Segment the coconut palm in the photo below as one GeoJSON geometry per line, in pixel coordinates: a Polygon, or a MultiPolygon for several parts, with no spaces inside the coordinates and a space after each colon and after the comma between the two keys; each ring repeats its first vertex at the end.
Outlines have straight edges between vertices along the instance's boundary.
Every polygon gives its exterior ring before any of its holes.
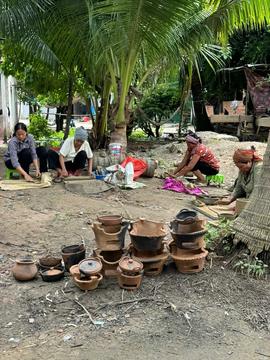
{"type": "MultiPolygon", "coordinates": [[[[225,43],[229,34],[244,24],[260,24],[270,17],[269,0],[261,0],[184,0],[76,0],[28,0],[24,2],[13,0],[0,0],[0,33],[17,41],[30,53],[53,66],[60,62],[69,69],[79,68],[94,88],[99,87],[102,95],[104,112],[100,118],[99,129],[104,132],[107,122],[110,94],[113,90],[115,104],[112,114],[114,125],[112,140],[126,144],[126,125],[131,101],[133,97],[131,85],[135,85],[141,64],[145,64],[146,71],[140,84],[146,79],[151,70],[167,62],[168,66],[173,63],[186,66],[190,75],[192,71],[192,67],[197,64],[197,55],[200,54],[208,60],[212,58],[219,59],[205,44],[225,43]]],[[[190,84],[190,76],[186,79],[190,84]]]]}

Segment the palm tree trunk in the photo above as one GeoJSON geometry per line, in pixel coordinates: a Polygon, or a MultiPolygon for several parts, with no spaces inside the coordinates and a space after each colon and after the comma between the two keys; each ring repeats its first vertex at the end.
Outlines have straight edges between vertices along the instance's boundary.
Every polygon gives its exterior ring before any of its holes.
{"type": "Polygon", "coordinates": [[[72,113],[73,103],[73,75],[71,72],[69,75],[68,93],[68,105],[67,114],[65,131],[64,136],[64,140],[68,138],[69,133],[70,123],[72,113]]]}
{"type": "Polygon", "coordinates": [[[101,102],[101,112],[99,121],[97,125],[97,139],[98,145],[99,147],[104,145],[105,141],[105,132],[107,128],[108,116],[108,112],[110,101],[111,82],[110,78],[106,77],[105,81],[104,81],[102,97],[101,102]]]}
{"type": "Polygon", "coordinates": [[[269,182],[270,174],[270,135],[269,133],[267,148],[264,156],[261,175],[250,197],[250,201],[249,202],[239,216],[233,223],[233,230],[236,232],[235,237],[235,241],[237,242],[241,241],[246,244],[251,252],[251,255],[255,256],[265,250],[270,251],[270,186],[269,182]]]}
{"type": "Polygon", "coordinates": [[[197,72],[194,71],[193,73],[191,86],[194,104],[194,108],[196,121],[196,130],[199,131],[204,131],[213,130],[212,124],[211,124],[206,111],[205,106],[204,100],[203,98],[202,85],[198,76],[197,72]]]}

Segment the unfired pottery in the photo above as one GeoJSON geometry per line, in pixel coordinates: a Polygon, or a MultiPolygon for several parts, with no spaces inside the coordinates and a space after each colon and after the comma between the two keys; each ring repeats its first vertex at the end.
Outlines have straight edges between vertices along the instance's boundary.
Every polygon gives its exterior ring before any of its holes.
{"type": "Polygon", "coordinates": [[[34,261],[31,257],[26,257],[24,258],[20,258],[15,261],[15,264],[12,269],[12,273],[15,279],[21,281],[25,281],[32,280],[37,276],[38,270],[37,266],[34,261]]]}
{"type": "Polygon", "coordinates": [[[177,247],[174,243],[170,243],[170,250],[171,256],[173,259],[179,272],[184,273],[196,273],[202,271],[204,267],[206,258],[208,254],[208,251],[203,248],[202,249],[192,250],[186,250],[177,248],[177,247]]]}
{"type": "Polygon", "coordinates": [[[139,219],[131,224],[130,230],[129,232],[132,244],[137,250],[142,251],[157,251],[162,247],[162,243],[167,233],[164,224],[159,222],[156,222],[144,219],[139,219]]]}
{"type": "Polygon", "coordinates": [[[136,275],[130,275],[124,274],[120,268],[118,266],[117,270],[118,274],[117,277],[119,286],[124,289],[129,290],[135,290],[139,288],[140,286],[141,285],[143,272],[140,273],[136,275]]]}

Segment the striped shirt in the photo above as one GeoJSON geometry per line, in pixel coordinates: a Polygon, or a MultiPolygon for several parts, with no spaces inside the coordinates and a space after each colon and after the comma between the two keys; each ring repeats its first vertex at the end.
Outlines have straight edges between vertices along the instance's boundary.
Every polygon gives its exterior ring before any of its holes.
{"type": "Polygon", "coordinates": [[[25,139],[24,141],[20,141],[16,136],[14,136],[10,139],[8,143],[8,147],[7,151],[4,155],[4,160],[5,162],[9,160],[11,160],[12,166],[17,169],[20,165],[18,159],[18,153],[19,153],[24,149],[30,149],[33,161],[37,159],[37,157],[34,139],[32,135],[28,134],[25,139]]]}

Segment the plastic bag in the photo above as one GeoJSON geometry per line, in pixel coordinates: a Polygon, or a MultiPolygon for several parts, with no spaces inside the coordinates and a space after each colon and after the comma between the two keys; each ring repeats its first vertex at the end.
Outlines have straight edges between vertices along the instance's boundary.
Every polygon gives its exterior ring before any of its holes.
{"type": "Polygon", "coordinates": [[[129,185],[133,183],[134,173],[134,169],[133,164],[134,163],[131,162],[127,163],[127,164],[125,168],[125,185],[129,185]]]}
{"type": "Polygon", "coordinates": [[[147,168],[147,163],[143,160],[135,158],[129,156],[125,158],[125,159],[121,164],[122,167],[126,167],[128,163],[132,162],[134,170],[133,180],[137,179],[137,178],[145,172],[147,168]]]}

